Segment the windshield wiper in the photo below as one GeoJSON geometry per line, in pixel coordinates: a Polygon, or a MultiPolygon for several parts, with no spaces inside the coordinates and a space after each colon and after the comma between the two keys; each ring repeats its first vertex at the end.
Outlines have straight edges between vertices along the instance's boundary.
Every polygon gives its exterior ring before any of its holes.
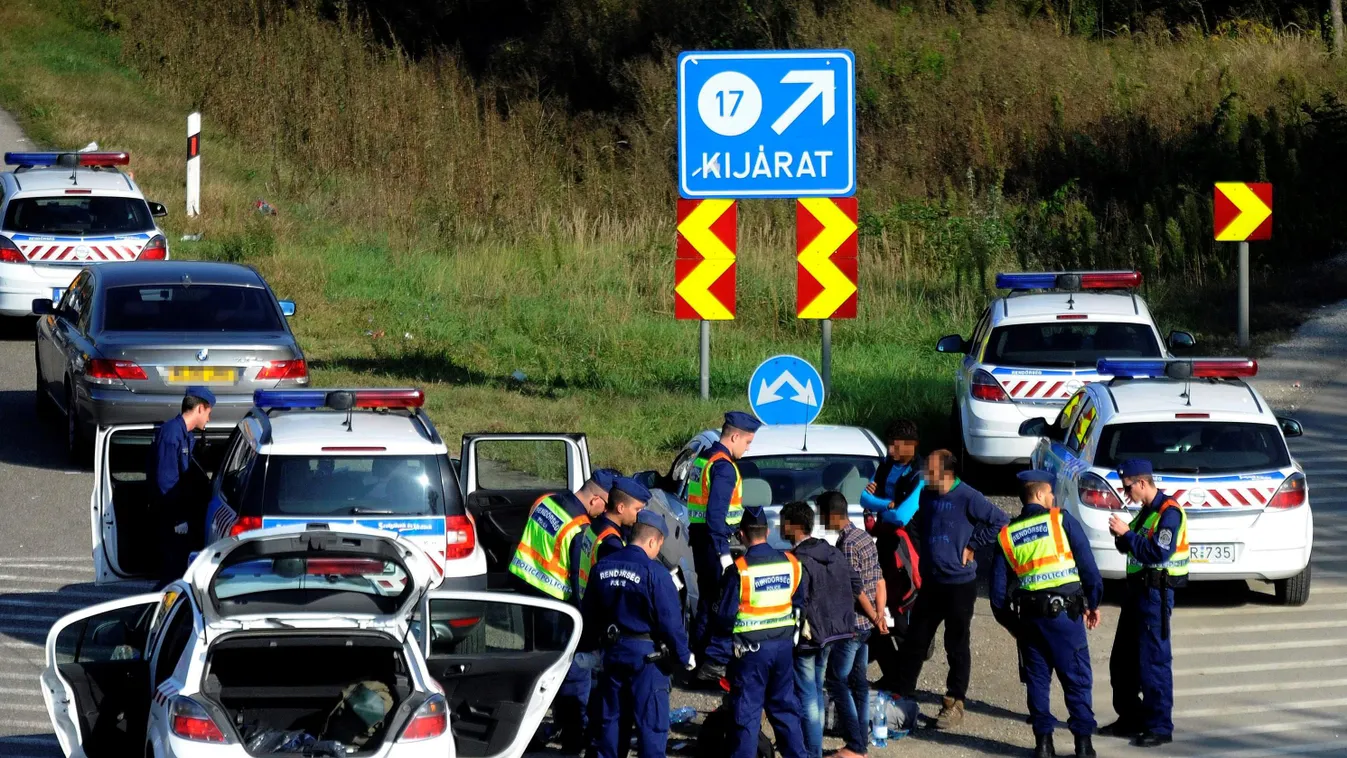
{"type": "Polygon", "coordinates": [[[1203,470],[1199,467],[1176,467],[1166,466],[1164,467],[1156,468],[1157,473],[1180,473],[1199,474],[1203,470]]]}
{"type": "Polygon", "coordinates": [[[384,509],[377,509],[357,507],[350,508],[350,515],[363,516],[392,515],[399,515],[396,511],[384,509]]]}

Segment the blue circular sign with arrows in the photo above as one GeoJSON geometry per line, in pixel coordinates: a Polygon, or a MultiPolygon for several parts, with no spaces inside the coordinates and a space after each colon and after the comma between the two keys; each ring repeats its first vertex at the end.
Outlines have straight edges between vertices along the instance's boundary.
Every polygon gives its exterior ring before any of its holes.
{"type": "Polygon", "coordinates": [[[818,371],[804,359],[790,355],[779,355],[766,360],[755,370],[750,379],[748,390],[750,406],[759,420],[768,425],[811,424],[820,414],[824,401],[824,391],[822,379],[818,371]]]}

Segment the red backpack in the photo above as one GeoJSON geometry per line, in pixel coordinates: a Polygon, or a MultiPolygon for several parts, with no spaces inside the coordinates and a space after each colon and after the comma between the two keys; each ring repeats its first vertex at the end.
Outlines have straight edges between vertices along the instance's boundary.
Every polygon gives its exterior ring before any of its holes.
{"type": "Polygon", "coordinates": [[[866,514],[866,529],[875,536],[881,568],[888,592],[888,603],[891,610],[897,613],[906,613],[914,604],[921,585],[921,576],[919,568],[919,555],[910,536],[905,528],[872,521],[872,515],[866,514]]]}

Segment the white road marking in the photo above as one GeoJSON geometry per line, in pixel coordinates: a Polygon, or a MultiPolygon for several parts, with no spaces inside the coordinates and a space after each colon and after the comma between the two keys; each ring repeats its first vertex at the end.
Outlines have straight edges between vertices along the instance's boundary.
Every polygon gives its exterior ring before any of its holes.
{"type": "Polygon", "coordinates": [[[1306,660],[1279,662],[1244,664],[1219,667],[1205,667],[1176,669],[1171,673],[1175,676],[1208,675],[1214,675],[1289,670],[1311,668],[1329,668],[1347,666],[1347,658],[1337,658],[1333,659],[1306,660]]]}
{"type": "MultiPolygon", "coordinates": [[[[48,735],[36,735],[8,736],[0,737],[0,743],[8,742],[12,743],[35,744],[50,744],[54,746],[58,744],[54,734],[48,735]]],[[[43,728],[50,729],[50,724],[43,725],[35,722],[29,722],[26,724],[8,724],[11,726],[16,726],[20,728],[43,728]]]]}
{"type": "Polygon", "coordinates": [[[1174,697],[1189,697],[1257,692],[1290,691],[1309,689],[1320,689],[1347,686],[1347,678],[1324,680],[1303,680],[1299,681],[1251,684],[1227,685],[1208,687],[1186,688],[1175,688],[1174,697]]]}
{"type": "Polygon", "coordinates": [[[1347,610],[1347,602],[1343,603],[1320,605],[1309,605],[1292,607],[1271,605],[1263,606],[1248,606],[1232,608],[1224,608],[1178,609],[1174,617],[1180,620],[1185,618],[1226,617],[1273,613],[1280,614],[1347,610]]]}
{"type": "Polygon", "coordinates": [[[37,682],[39,675],[36,671],[30,672],[25,672],[5,671],[0,673],[0,678],[17,679],[31,679],[37,682]]]}
{"type": "Polygon", "coordinates": [[[1172,655],[1176,657],[1184,655],[1200,655],[1257,652],[1284,649],[1319,648],[1343,646],[1347,648],[1347,639],[1342,638],[1300,641],[1299,640],[1275,641],[1226,645],[1206,645],[1187,647],[1172,647],[1172,655]]]}
{"type": "Polygon", "coordinates": [[[57,607],[77,609],[87,607],[88,603],[70,600],[70,601],[60,598],[55,598],[38,601],[20,599],[9,597],[0,597],[0,608],[7,606],[40,607],[57,607]]]}
{"type": "MultiPolygon", "coordinates": [[[[1260,748],[1230,751],[1221,750],[1220,755],[1224,758],[1272,758],[1283,756],[1347,751],[1347,740],[1336,740],[1331,742],[1324,742],[1305,745],[1270,748],[1260,748]]],[[[1191,754],[1195,758],[1199,756],[1203,758],[1212,755],[1209,749],[1199,753],[1191,754]]]]}
{"type": "Polygon", "coordinates": [[[1262,632],[1273,632],[1335,628],[1343,626],[1344,622],[1340,620],[1301,622],[1286,624],[1272,624],[1245,626],[1233,625],[1222,628],[1208,628],[1186,629],[1180,626],[1174,630],[1174,637],[1187,636],[1201,636],[1218,634],[1225,635],[1244,634],[1262,632]]]}
{"type": "Polygon", "coordinates": [[[19,622],[34,622],[52,624],[58,620],[65,614],[59,613],[48,615],[14,614],[0,612],[0,622],[8,621],[19,622]]]}
{"type": "Polygon", "coordinates": [[[1313,701],[1296,701],[1292,707],[1287,707],[1285,703],[1271,702],[1245,706],[1225,705],[1212,708],[1186,709],[1177,709],[1173,711],[1173,718],[1191,720],[1203,718],[1218,717],[1248,714],[1257,714],[1275,712],[1283,715],[1320,709],[1339,709],[1347,705],[1347,698],[1338,698],[1313,701]]]}

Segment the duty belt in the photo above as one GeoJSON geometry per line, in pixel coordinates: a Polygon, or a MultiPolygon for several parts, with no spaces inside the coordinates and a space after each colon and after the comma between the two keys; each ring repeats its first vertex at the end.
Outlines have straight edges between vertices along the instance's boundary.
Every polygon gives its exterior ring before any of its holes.
{"type": "Polygon", "coordinates": [[[1016,600],[1016,606],[1022,618],[1055,618],[1065,611],[1073,619],[1079,618],[1085,609],[1085,601],[1083,595],[1079,594],[1068,596],[1055,593],[1041,592],[1020,594],[1016,600]]]}
{"type": "Polygon", "coordinates": [[[653,639],[649,633],[631,633],[623,632],[616,624],[610,624],[605,631],[605,642],[610,646],[622,640],[643,641],[652,641],[653,639]]]}

